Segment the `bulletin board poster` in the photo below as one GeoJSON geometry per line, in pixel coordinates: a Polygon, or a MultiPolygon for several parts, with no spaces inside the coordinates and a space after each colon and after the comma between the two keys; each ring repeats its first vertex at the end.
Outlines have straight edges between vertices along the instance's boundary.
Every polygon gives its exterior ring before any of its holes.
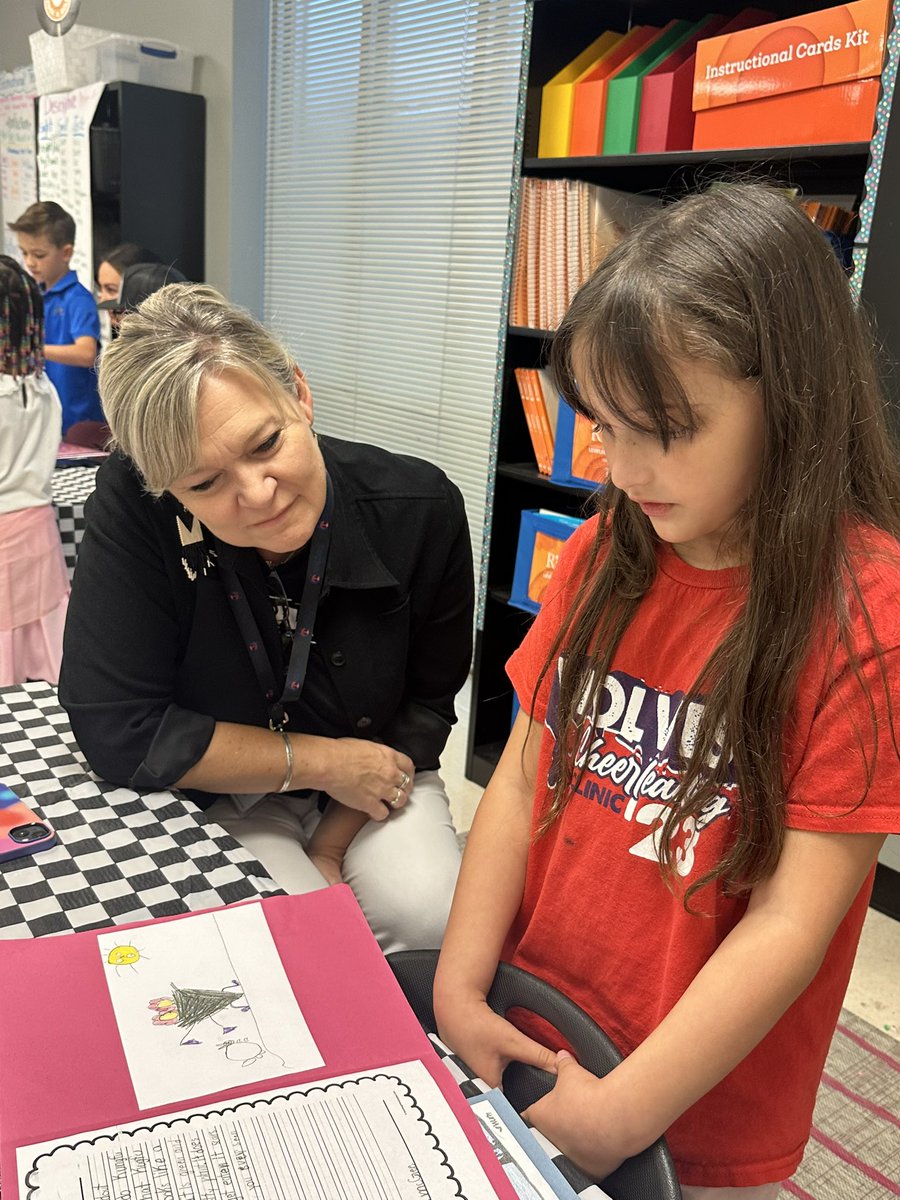
{"type": "Polygon", "coordinates": [[[44,95],[39,98],[37,140],[39,200],[58,203],[72,215],[76,223],[75,249],[71,263],[81,283],[91,289],[93,276],[92,217],[90,167],[90,126],[105,85],[101,82],[67,92],[44,95]]]}
{"type": "Polygon", "coordinates": [[[17,236],[7,228],[7,222],[16,220],[26,208],[38,199],[35,139],[34,93],[0,95],[0,204],[3,214],[3,253],[18,259],[17,236]]]}

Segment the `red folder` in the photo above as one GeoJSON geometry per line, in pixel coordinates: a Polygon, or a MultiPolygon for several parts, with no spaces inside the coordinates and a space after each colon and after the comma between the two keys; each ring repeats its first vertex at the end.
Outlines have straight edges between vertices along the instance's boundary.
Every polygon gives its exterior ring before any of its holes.
{"type": "Polygon", "coordinates": [[[643,82],[637,145],[638,154],[692,149],[695,118],[692,106],[696,48],[699,40],[748,28],[773,19],[770,13],[756,9],[744,9],[731,19],[719,16],[713,17],[686,43],[655,70],[646,76],[643,82]]]}
{"type": "MultiPolygon", "coordinates": [[[[83,1131],[135,1121],[149,1114],[137,1108],[97,945],[97,931],[48,938],[0,941],[0,1166],[5,1200],[18,1200],[16,1147],[83,1131]]],[[[516,1197],[456,1083],[445,1069],[417,1021],[369,929],[349,887],[341,885],[304,895],[266,898],[260,902],[293,991],[325,1062],[325,1067],[150,1110],[155,1115],[291,1085],[416,1059],[423,1063],[446,1098],[499,1197],[512,1200],[516,1197]]],[[[140,928],[144,922],[119,929],[140,928]]]]}

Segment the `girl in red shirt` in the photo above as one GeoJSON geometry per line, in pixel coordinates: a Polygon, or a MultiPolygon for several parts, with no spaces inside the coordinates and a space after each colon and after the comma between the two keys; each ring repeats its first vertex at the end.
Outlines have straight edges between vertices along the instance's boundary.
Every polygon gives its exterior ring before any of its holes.
{"type": "Polygon", "coordinates": [[[896,723],[900,708],[900,482],[868,334],[831,247],[791,199],[761,184],[718,187],[661,209],[607,257],[576,297],[554,340],[551,365],[564,398],[601,430],[610,471],[593,517],[570,539],[536,621],[508,668],[522,708],[471,830],[435,983],[435,1009],[442,1038],[490,1085],[512,1058],[555,1072],[556,1085],[526,1116],[570,1158],[599,1179],[666,1133],[685,1196],[770,1200],[799,1163],[810,1128],[816,1090],[850,972],[882,840],[900,826],[900,763],[896,723]],[[490,1010],[485,997],[501,958],[543,977],[582,1006],[616,1041],[626,1058],[603,1079],[594,1078],[538,1024],[513,1025],[490,1010]]]}

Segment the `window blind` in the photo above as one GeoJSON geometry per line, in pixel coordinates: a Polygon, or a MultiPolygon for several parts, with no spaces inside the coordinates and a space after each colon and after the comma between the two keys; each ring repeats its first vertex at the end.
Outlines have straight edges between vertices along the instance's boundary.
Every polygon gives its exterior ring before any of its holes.
{"type": "Polygon", "coordinates": [[[465,495],[477,564],[481,546],[499,332],[506,313],[508,225],[513,185],[520,69],[528,0],[274,0],[271,15],[264,297],[266,321],[280,333],[311,381],[318,430],[430,459],[444,469],[465,495]]]}

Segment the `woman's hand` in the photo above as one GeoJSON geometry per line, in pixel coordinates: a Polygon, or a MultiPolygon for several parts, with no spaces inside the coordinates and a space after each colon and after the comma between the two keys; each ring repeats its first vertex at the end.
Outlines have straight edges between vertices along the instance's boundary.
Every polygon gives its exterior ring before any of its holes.
{"type": "Polygon", "coordinates": [[[438,1017],[438,1033],[441,1038],[466,1064],[471,1070],[492,1087],[499,1086],[503,1072],[511,1060],[531,1065],[556,1074],[556,1055],[544,1046],[528,1037],[490,1008],[485,999],[474,996],[469,1000],[456,1000],[446,1018],[438,1017]]]}
{"type": "Polygon", "coordinates": [[[321,790],[346,807],[364,813],[377,822],[386,819],[392,810],[405,807],[414,783],[415,766],[408,756],[383,744],[355,738],[341,738],[330,741],[330,752],[318,785],[321,790]]]}
{"type": "Polygon", "coordinates": [[[574,1057],[566,1051],[559,1051],[555,1058],[556,1081],[552,1090],[521,1113],[523,1118],[545,1135],[563,1154],[588,1174],[601,1181],[642,1146],[633,1144],[624,1125],[622,1109],[615,1102],[615,1086],[609,1075],[601,1080],[579,1065],[574,1057]]]}

